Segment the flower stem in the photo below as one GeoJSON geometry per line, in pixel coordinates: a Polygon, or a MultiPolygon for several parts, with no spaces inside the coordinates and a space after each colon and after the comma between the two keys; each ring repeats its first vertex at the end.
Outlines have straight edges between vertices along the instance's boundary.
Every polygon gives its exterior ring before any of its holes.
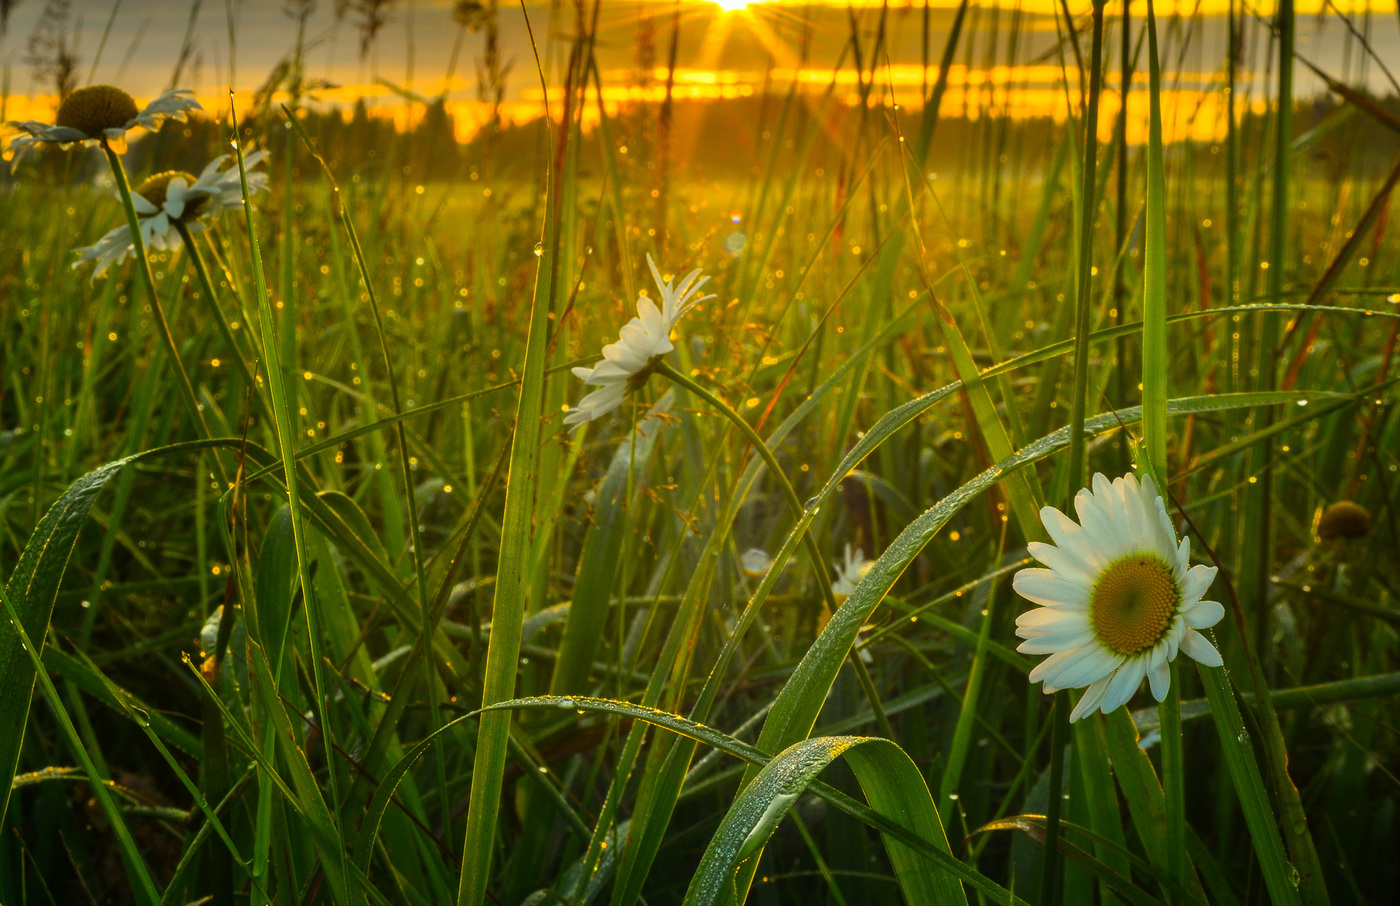
{"type": "MultiPolygon", "coordinates": [[[[201,438],[209,439],[212,435],[196,397],[160,301],[144,244],[130,185],[120,158],[107,141],[103,139],[102,144],[124,205],[139,271],[142,275],[150,297],[153,315],[161,338],[172,364],[184,402],[195,421],[201,438]]],[[[222,462],[216,455],[213,459],[223,488],[229,484],[222,462]]]]}
{"type": "MultiPolygon", "coordinates": [[[[763,460],[773,478],[778,484],[794,518],[800,519],[805,509],[793,487],[771,451],[754,429],[730,406],[714,394],[661,359],[655,366],[655,370],[683,388],[706,401],[738,427],[763,460]]],[[[853,649],[847,655],[871,707],[880,733],[887,738],[893,738],[893,732],[879,698],[878,692],[866,666],[853,649]]],[[[828,611],[834,614],[838,608],[825,562],[813,536],[805,531],[803,541],[817,575],[817,582],[828,611]]]]}
{"type": "MultiPolygon", "coordinates": [[[[207,268],[200,252],[186,224],[177,220],[174,224],[190,257],[202,290],[208,300],[208,304],[223,338],[232,351],[235,363],[241,375],[256,394],[258,387],[256,383],[252,368],[236,340],[229,322],[218,303],[218,299],[207,268]]],[[[261,395],[257,394],[261,403],[261,395]]]]}
{"type": "MultiPolygon", "coordinates": [[[[666,377],[679,386],[706,401],[740,430],[763,460],[773,478],[778,484],[784,499],[795,518],[800,518],[804,511],[804,507],[787,477],[771,451],[759,435],[735,410],[713,393],[662,359],[655,364],[655,372],[666,377]]],[[[824,601],[833,613],[837,606],[824,560],[816,548],[814,539],[808,534],[804,539],[807,543],[818,574],[824,601]]]]}

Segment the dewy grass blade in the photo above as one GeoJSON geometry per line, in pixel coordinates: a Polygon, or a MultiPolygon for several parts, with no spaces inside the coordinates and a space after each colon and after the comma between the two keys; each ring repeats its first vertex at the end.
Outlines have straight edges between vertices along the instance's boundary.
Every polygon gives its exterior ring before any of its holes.
{"type": "MultiPolygon", "coordinates": [[[[1147,154],[1147,187],[1145,234],[1142,351],[1143,460],[1141,464],[1159,488],[1168,488],[1167,449],[1167,279],[1165,166],[1163,152],[1161,98],[1161,69],[1153,0],[1148,0],[1145,26],[1147,32],[1149,79],[1149,130],[1147,154]]],[[[1166,824],[1166,849],[1164,864],[1176,884],[1185,885],[1189,862],[1185,844],[1185,772],[1180,723],[1180,671],[1173,664],[1171,685],[1166,699],[1159,706],[1162,716],[1162,779],[1166,824]]]]}
{"type": "MultiPolygon", "coordinates": [[[[5,623],[15,633],[22,656],[26,656],[52,710],[62,727],[73,753],[78,759],[90,781],[90,788],[114,834],[137,900],[150,906],[159,906],[161,897],[142,856],[140,848],[131,835],[118,808],[69,717],[58,692],[44,670],[40,656],[24,627],[20,612],[16,609],[8,592],[0,590],[0,605],[4,611],[5,623]]],[[[7,797],[10,786],[7,782],[5,789],[7,797]]]]}
{"type": "MultiPolygon", "coordinates": [[[[1092,5],[1093,23],[1087,103],[1082,127],[1083,157],[1080,169],[1081,183],[1077,196],[1077,208],[1080,219],[1076,252],[1076,288],[1075,349],[1069,437],[1068,488],[1072,496],[1083,486],[1086,461],[1084,424],[1087,405],[1091,318],[1093,299],[1093,226],[1098,214],[1097,196],[1098,114],[1103,64],[1102,60],[1104,0],[1094,0],[1092,5]]],[[[1048,719],[1054,723],[1051,736],[1049,786],[1046,815],[1045,855],[1041,870],[1041,903],[1050,906],[1060,903],[1064,895],[1063,858],[1059,845],[1059,824],[1063,802],[1064,756],[1072,741],[1069,724],[1071,700],[1068,690],[1054,695],[1054,704],[1048,719]]]]}
{"type": "MultiPolygon", "coordinates": [[[[961,508],[1015,470],[1039,461],[1068,446],[1068,426],[1027,445],[1010,458],[996,464],[952,492],[906,527],[873,565],[806,652],[778,694],[760,735],[757,747],[766,751],[779,750],[808,737],[860,628],[916,556],[961,508]]],[[[1285,403],[1295,399],[1290,395],[1276,393],[1219,395],[1176,400],[1168,408],[1179,413],[1230,410],[1236,408],[1285,403]]],[[[1138,422],[1142,411],[1135,407],[1087,419],[1084,430],[1092,435],[1138,422]]],[[[757,773],[750,768],[744,782],[750,782],[757,773]]],[[[793,532],[806,529],[800,522],[793,532]]],[[[811,519],[809,509],[803,523],[811,519]]]]}
{"type": "Polygon", "coordinates": [[[1167,270],[1165,173],[1163,153],[1161,99],[1161,77],[1153,2],[1149,0],[1146,23],[1149,53],[1149,127],[1142,340],[1142,395],[1144,415],[1143,432],[1146,449],[1146,463],[1159,489],[1167,487],[1166,437],[1167,369],[1167,270]]]}
{"type": "MultiPolygon", "coordinates": [[[[235,138],[234,144],[244,201],[243,208],[250,245],[254,283],[258,304],[260,337],[274,413],[279,451],[286,487],[296,553],[298,581],[302,595],[317,716],[324,748],[330,802],[338,804],[340,799],[333,725],[322,675],[325,661],[320,635],[317,600],[311,578],[302,500],[295,453],[295,432],[291,402],[284,381],[284,366],[276,341],[275,321],[267,289],[241,143],[237,141],[238,121],[230,92],[230,110],[235,138]]],[[[348,861],[342,844],[334,847],[322,847],[327,878],[335,893],[351,902],[362,902],[363,890],[350,884],[348,861]]],[[[309,821],[327,821],[321,833],[342,840],[334,816],[311,779],[297,793],[317,801],[304,801],[309,821]]]]}
{"type": "Polygon", "coordinates": [[[128,458],[108,463],[80,478],[57,501],[34,530],[6,584],[6,593],[19,623],[0,622],[0,689],[5,689],[10,702],[0,713],[0,808],[0,820],[5,819],[12,781],[17,768],[36,676],[17,627],[23,627],[29,638],[46,639],[58,590],[80,530],[97,494],[104,488],[113,475],[132,460],[128,458]]]}
{"type": "MultiPolygon", "coordinates": [[[[513,697],[522,623],[531,579],[522,573],[529,553],[544,387],[544,370],[549,318],[555,301],[558,249],[558,225],[555,210],[552,162],[546,174],[545,218],[533,298],[507,480],[491,637],[488,647],[482,701],[485,706],[513,697]]],[[[481,718],[475,755],[457,906],[476,906],[486,899],[510,728],[509,712],[491,712],[481,718]]],[[[556,140],[550,127],[550,146],[556,140]]],[[[549,89],[540,69],[542,86],[549,89]]]]}
{"type": "MultiPolygon", "coordinates": [[[[825,767],[839,756],[846,759],[875,811],[893,819],[951,856],[940,819],[920,772],[906,753],[890,740],[867,737],[821,737],[800,741],[772,758],[739,795],[711,839],[687,890],[685,904],[712,906],[724,901],[737,865],[760,851],[787,811],[825,767]]],[[[967,904],[961,884],[944,871],[936,870],[896,838],[886,837],[886,845],[897,881],[907,903],[967,904]]]]}
{"type": "MultiPolygon", "coordinates": [[[[377,296],[360,239],[349,210],[328,165],[291,111],[283,105],[283,114],[325,172],[360,275],[360,279],[373,316],[386,380],[389,389],[397,441],[398,454],[410,543],[410,551],[421,618],[419,650],[424,661],[422,671],[426,684],[426,694],[432,726],[441,726],[437,672],[430,640],[436,631],[436,620],[430,611],[422,542],[410,458],[397,377],[389,350],[377,296]]],[[[445,758],[439,744],[434,749],[439,788],[446,788],[445,758]]],[[[284,343],[284,349],[296,349],[294,344],[284,343]]]]}
{"type": "MultiPolygon", "coordinates": [[[[708,745],[760,769],[773,759],[759,749],[711,727],[665,711],[618,701],[583,697],[541,696],[498,703],[484,710],[509,709],[530,709],[580,711],[622,716],[665,729],[688,739],[708,745]]],[[[994,902],[1014,906],[1023,906],[1025,902],[953,856],[934,841],[911,831],[902,824],[892,821],[877,811],[854,800],[821,781],[812,780],[806,788],[822,799],[893,838],[994,902]]]]}
{"type": "Polygon", "coordinates": [[[1251,746],[1250,736],[1243,723],[1226,670],[1222,667],[1203,667],[1199,668],[1211,707],[1211,713],[1219,733],[1226,764],[1253,840],[1255,852],[1273,903],[1283,906],[1297,906],[1302,903],[1296,871],[1288,859],[1279,831],[1279,827],[1251,746]]]}
{"type": "Polygon", "coordinates": [[[228,850],[234,861],[246,870],[247,863],[238,858],[238,848],[203,796],[197,785],[192,781],[173,756],[153,727],[149,716],[128,702],[121,689],[114,684],[85,654],[79,652],[80,660],[106,688],[110,697],[129,718],[142,730],[182,784],[228,850]]]}

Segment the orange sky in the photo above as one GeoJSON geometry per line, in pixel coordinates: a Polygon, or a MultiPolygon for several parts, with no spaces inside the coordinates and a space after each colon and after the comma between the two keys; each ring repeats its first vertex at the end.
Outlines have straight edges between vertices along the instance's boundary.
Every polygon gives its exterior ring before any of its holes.
{"type": "MultiPolygon", "coordinates": [[[[192,28],[188,9],[173,13],[167,0],[124,0],[99,63],[90,61],[110,9],[109,0],[74,0],[75,13],[81,17],[80,69],[98,82],[118,83],[139,97],[153,97],[176,77],[214,111],[226,108],[228,79],[237,79],[239,104],[247,104],[252,91],[290,51],[297,30],[273,2],[202,4],[192,28]],[[187,27],[195,41],[178,76],[171,76],[187,27]],[[234,42],[229,41],[228,11],[235,13],[234,42]]],[[[831,88],[838,102],[854,103],[858,76],[844,50],[851,24],[845,5],[760,0],[732,13],[700,0],[680,8],[681,52],[673,91],[678,98],[723,101],[770,90],[784,92],[794,83],[814,96],[831,88]]],[[[404,87],[422,98],[446,96],[461,139],[470,138],[489,113],[477,100],[476,70],[482,37],[462,32],[450,20],[447,0],[399,3],[371,54],[361,59],[354,21],[333,19],[333,3],[322,3],[306,30],[306,76],[333,84],[312,93],[313,103],[345,107],[364,97],[374,115],[411,123],[423,110],[383,83],[404,87]],[[450,54],[459,38],[462,42],[454,70],[450,54]]],[[[952,69],[942,111],[947,115],[1063,116],[1078,97],[1074,62],[1058,47],[1053,17],[1027,17],[1015,66],[1003,62],[1009,13],[995,21],[984,6],[966,28],[968,51],[952,69]]],[[[1164,75],[1167,138],[1209,138],[1221,134],[1218,73],[1223,63],[1223,28],[1207,15],[1191,17],[1191,11],[1224,9],[1224,0],[1159,4],[1166,64],[1182,68],[1164,75]]],[[[599,49],[605,108],[638,99],[660,100],[666,73],[659,65],[644,77],[636,71],[640,23],[650,18],[655,47],[653,65],[663,58],[674,6],[669,0],[606,0],[601,7],[599,49]]],[[[922,7],[891,0],[885,49],[889,59],[876,73],[881,100],[915,108],[937,72],[919,65],[922,7]]],[[[24,44],[44,4],[19,4],[0,43],[0,63],[9,64],[11,95],[4,99],[3,118],[52,120],[53,96],[29,74],[24,44]]],[[[501,56],[512,64],[502,115],[516,123],[540,114],[543,99],[521,11],[501,4],[501,56]]],[[[1360,57],[1336,15],[1312,16],[1321,3],[1299,0],[1299,51],[1340,78],[1355,78],[1360,57]]],[[[573,21],[548,23],[547,7],[531,6],[530,17],[554,91],[573,21]]],[[[1368,28],[1379,59],[1400,61],[1395,0],[1378,0],[1357,23],[1368,28]]],[[[933,0],[931,45],[936,59],[956,0],[933,0]]],[[[881,13],[871,0],[857,0],[856,25],[868,46],[881,13]]],[[[1254,69],[1262,72],[1267,45],[1267,5],[1245,20],[1259,40],[1254,69]]],[[[1297,91],[1303,97],[1321,87],[1300,65],[1297,91]]],[[[1054,11],[1059,0],[1023,0],[1023,9],[1054,11]]],[[[1339,0],[1338,7],[1352,16],[1369,7],[1358,0],[1339,0]]],[[[1371,90],[1389,90],[1373,63],[1369,68],[1371,90]]],[[[1122,3],[1109,2],[1110,29],[1116,27],[1122,3]]],[[[1105,97],[1105,118],[1117,109],[1116,95],[1105,97]]],[[[1262,104],[1264,88],[1256,85],[1249,103],[1262,104]]],[[[1076,16],[1088,10],[1088,2],[1070,0],[1076,16]]],[[[1130,5],[1137,18],[1146,9],[1142,0],[1130,5]]],[[[1145,96],[1133,94],[1131,110],[1145,96]]]]}

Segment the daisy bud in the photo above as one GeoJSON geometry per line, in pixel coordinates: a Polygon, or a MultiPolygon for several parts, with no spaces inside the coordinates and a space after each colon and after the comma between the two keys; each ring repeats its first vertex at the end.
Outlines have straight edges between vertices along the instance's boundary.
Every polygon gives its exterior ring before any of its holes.
{"type": "Polygon", "coordinates": [[[1318,536],[1325,541],[1336,539],[1353,539],[1365,537],[1371,533],[1371,515],[1365,508],[1351,501],[1340,501],[1325,509],[1319,520],[1317,531],[1318,536]]]}

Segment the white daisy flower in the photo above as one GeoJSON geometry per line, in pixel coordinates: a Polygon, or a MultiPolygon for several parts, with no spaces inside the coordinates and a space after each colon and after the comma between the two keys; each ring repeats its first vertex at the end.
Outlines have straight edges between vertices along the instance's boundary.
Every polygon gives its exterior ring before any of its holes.
{"type": "Polygon", "coordinates": [[[844,549],[844,563],[834,562],[836,576],[832,583],[832,593],[842,599],[846,598],[854,591],[855,587],[876,561],[865,559],[863,549],[855,548],[854,552],[849,542],[844,549]]]}
{"type": "Polygon", "coordinates": [[[649,254],[648,263],[662,298],[660,308],[647,296],[640,296],[637,303],[638,315],[622,328],[619,341],[603,347],[603,360],[591,368],[575,367],[572,373],[586,384],[601,388],[586,395],[577,406],[567,410],[564,425],[573,428],[603,416],[619,406],[627,392],[637,389],[644,383],[655,361],[673,349],[669,334],[680,317],[697,304],[711,298],[713,294],[695,297],[708,278],[701,276],[701,269],[695,269],[680,280],[679,285],[665,281],[649,254]]]}
{"type": "MultiPolygon", "coordinates": [[[[172,250],[179,247],[182,241],[175,224],[182,224],[193,233],[205,229],[204,217],[241,206],[243,196],[237,166],[221,169],[231,156],[223,154],[207,165],[198,177],[178,171],[167,171],[148,178],[133,192],[132,199],[137,212],[143,242],[148,250],[172,250]]],[[[124,224],[111,230],[93,245],[77,249],[78,259],[72,266],[77,267],[89,261],[96,261],[94,279],[103,274],[112,263],[120,263],[135,252],[128,224],[124,224]]],[[[267,174],[248,172],[249,193],[267,190],[267,174]]],[[[268,157],[268,151],[255,151],[245,155],[245,168],[250,170],[268,157]]]]}
{"type": "Polygon", "coordinates": [[[745,550],[740,556],[739,561],[740,567],[744,574],[752,578],[762,577],[772,565],[772,559],[766,550],[755,547],[745,550]]]}
{"type": "MultiPolygon", "coordinates": [[[[852,594],[856,586],[875,564],[874,560],[866,559],[862,548],[853,548],[848,542],[844,547],[843,562],[833,562],[836,572],[831,588],[839,603],[852,594]]],[[[873,656],[868,649],[862,646],[864,632],[858,632],[855,642],[859,649],[859,656],[864,663],[873,663],[873,656]]]]}
{"type": "Polygon", "coordinates": [[[1178,540],[1164,504],[1150,477],[1140,482],[1131,474],[1111,482],[1101,474],[1094,475],[1093,490],[1081,490],[1074,499],[1079,525],[1051,506],[1041,509],[1041,519],[1055,544],[1031,542],[1028,553],[1049,569],[1027,568],[1014,575],[1013,586],[1017,593],[1040,606],[1018,616],[1016,634],[1024,640],[1018,652],[1051,655],[1029,672],[1031,682],[1043,682],[1046,694],[1062,689],[1088,687],[1070,717],[1073,722],[1097,709],[1107,714],[1127,703],[1146,677],[1156,701],[1164,700],[1170,685],[1169,665],[1180,650],[1206,666],[1220,666],[1223,660],[1209,641],[1197,631],[1215,625],[1225,614],[1220,603],[1202,600],[1217,571],[1213,566],[1189,566],[1189,538],[1178,540]]]}
{"type": "Polygon", "coordinates": [[[105,143],[119,154],[125,150],[125,135],[128,130],[138,127],[154,130],[166,119],[185,121],[190,110],[202,109],[190,91],[183,89],[170,91],[153,100],[143,109],[139,109],[134,99],[122,89],[109,85],[96,85],[74,90],[60,105],[53,125],[32,121],[6,123],[7,130],[23,133],[10,141],[4,152],[5,160],[40,144],[55,143],[61,145],[105,143]]]}

